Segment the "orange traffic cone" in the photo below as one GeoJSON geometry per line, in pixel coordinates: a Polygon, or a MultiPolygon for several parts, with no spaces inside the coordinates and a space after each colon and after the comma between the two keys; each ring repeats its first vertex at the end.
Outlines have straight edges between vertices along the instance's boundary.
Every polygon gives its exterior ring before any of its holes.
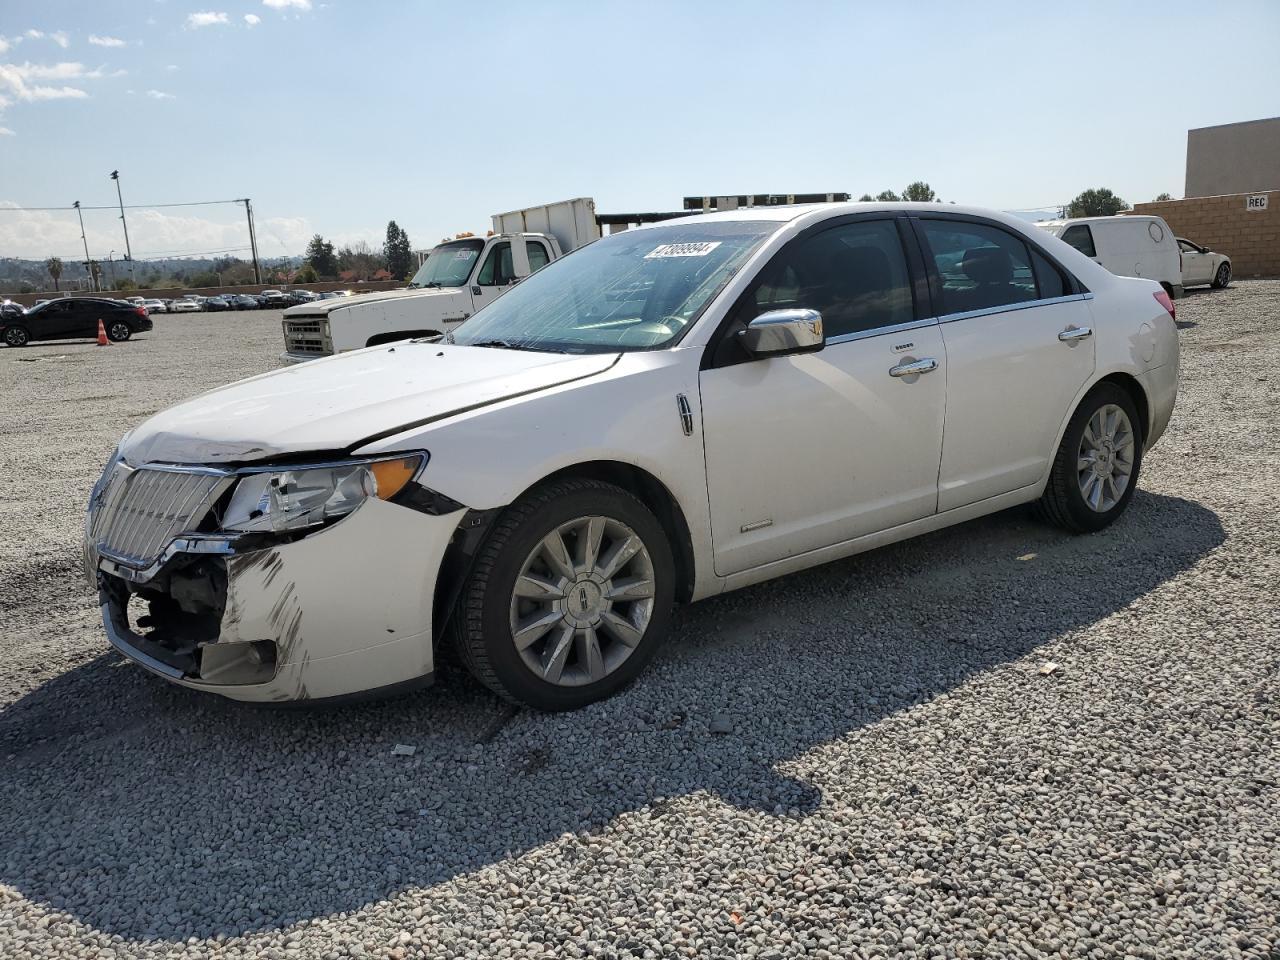
{"type": "Polygon", "coordinates": [[[98,319],[97,346],[104,346],[109,344],[104,325],[102,319],[98,319]]]}

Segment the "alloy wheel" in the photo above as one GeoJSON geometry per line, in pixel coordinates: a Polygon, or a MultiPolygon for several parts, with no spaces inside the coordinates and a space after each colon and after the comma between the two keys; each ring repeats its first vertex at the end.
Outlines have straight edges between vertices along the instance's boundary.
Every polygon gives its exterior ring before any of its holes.
{"type": "Polygon", "coordinates": [[[1229,264],[1223,263],[1219,268],[1217,274],[1217,283],[1219,287],[1225,287],[1230,283],[1231,270],[1229,264]]]}
{"type": "Polygon", "coordinates": [[[24,329],[17,327],[10,327],[5,332],[5,341],[8,346],[13,347],[18,347],[25,346],[28,340],[28,335],[24,329]]]}
{"type": "Polygon", "coordinates": [[[127,324],[121,321],[117,321],[110,326],[110,335],[113,340],[120,341],[128,339],[131,333],[131,331],[127,324]]]}
{"type": "Polygon", "coordinates": [[[1078,453],[1077,467],[1079,488],[1085,503],[1095,512],[1105,513],[1113,509],[1122,498],[1130,482],[1135,463],[1135,434],[1128,416],[1122,408],[1114,404],[1106,404],[1096,411],[1085,426],[1078,453]]]}
{"type": "Polygon", "coordinates": [[[655,609],[655,570],[648,548],[631,527],[611,517],[589,516],[562,523],[540,540],[526,558],[515,581],[510,608],[510,625],[513,642],[526,666],[544,681],[559,686],[582,686],[605,678],[627,660],[641,642],[655,609]]]}

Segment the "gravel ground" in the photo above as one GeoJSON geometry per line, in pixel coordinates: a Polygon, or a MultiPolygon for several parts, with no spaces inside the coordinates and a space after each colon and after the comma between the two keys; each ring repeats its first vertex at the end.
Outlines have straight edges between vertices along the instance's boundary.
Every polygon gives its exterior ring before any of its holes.
{"type": "Polygon", "coordinates": [[[250,708],[171,688],[107,651],[92,598],[78,571],[79,533],[86,493],[119,434],[151,412],[204,388],[273,367],[280,342],[275,314],[160,317],[152,335],[105,349],[82,343],[0,351],[0,584],[0,955],[7,957],[541,957],[1280,957],[1280,705],[1280,468],[1280,282],[1257,281],[1181,300],[1184,387],[1170,432],[1150,456],[1128,515],[1104,535],[1073,539],[1013,511],[679,611],[674,639],[640,682],[619,697],[569,716],[507,710],[455,670],[415,698],[319,712],[250,708]],[[392,755],[395,743],[416,745],[413,757],[392,755]]]}

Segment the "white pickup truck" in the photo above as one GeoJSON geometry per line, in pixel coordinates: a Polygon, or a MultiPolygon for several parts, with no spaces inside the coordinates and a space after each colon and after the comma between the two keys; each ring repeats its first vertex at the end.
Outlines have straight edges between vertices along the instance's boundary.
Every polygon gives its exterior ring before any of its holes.
{"type": "Polygon", "coordinates": [[[444,334],[537,269],[601,236],[592,199],[580,198],[493,216],[493,232],[487,237],[465,236],[438,244],[423,263],[407,288],[297,305],[286,310],[283,316],[285,351],[280,359],[295,363],[404,339],[444,334]]]}

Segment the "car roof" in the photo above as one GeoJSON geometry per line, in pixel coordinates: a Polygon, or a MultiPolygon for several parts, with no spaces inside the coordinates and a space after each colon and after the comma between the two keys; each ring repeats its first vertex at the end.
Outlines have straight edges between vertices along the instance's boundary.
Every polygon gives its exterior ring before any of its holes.
{"type": "Polygon", "coordinates": [[[1020,230],[1025,230],[1038,224],[1016,216],[988,208],[948,203],[869,201],[862,202],[819,203],[740,208],[736,210],[692,215],[639,226],[633,230],[653,229],[673,224],[697,222],[775,221],[780,224],[804,219],[817,222],[833,217],[852,214],[910,212],[964,215],[998,221],[1020,230]]]}

